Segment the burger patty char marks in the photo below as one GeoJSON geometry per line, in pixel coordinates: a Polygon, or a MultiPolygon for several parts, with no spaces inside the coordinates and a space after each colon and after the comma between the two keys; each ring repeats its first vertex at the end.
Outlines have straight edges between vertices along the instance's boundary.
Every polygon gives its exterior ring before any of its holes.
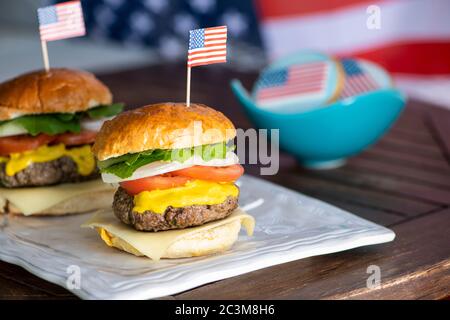
{"type": "Polygon", "coordinates": [[[0,186],[9,187],[25,187],[44,186],[64,183],[79,182],[91,180],[98,178],[100,175],[98,170],[96,167],[90,175],[86,176],[80,175],[76,164],[70,157],[64,156],[63,157],[47,162],[33,163],[21,171],[12,176],[8,176],[5,171],[6,163],[0,163],[0,186]]]}
{"type": "Polygon", "coordinates": [[[126,192],[123,188],[119,187],[114,196],[113,209],[116,216],[124,223],[133,226],[136,230],[143,231],[161,231],[173,229],[180,229],[188,227],[198,226],[209,222],[225,218],[231,214],[238,204],[238,198],[229,196],[223,203],[212,205],[195,205],[178,208],[169,206],[163,214],[156,213],[152,211],[147,211],[140,213],[133,211],[134,204],[133,197],[126,192]]]}

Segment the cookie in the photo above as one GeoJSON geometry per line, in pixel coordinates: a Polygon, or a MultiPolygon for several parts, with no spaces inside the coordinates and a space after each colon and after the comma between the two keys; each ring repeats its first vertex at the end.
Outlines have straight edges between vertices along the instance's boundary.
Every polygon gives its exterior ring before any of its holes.
{"type": "Polygon", "coordinates": [[[374,63],[361,59],[346,58],[340,60],[344,74],[344,86],[338,99],[343,99],[360,95],[365,93],[382,89],[392,87],[392,80],[388,73],[380,66],[374,63]]]}
{"type": "Polygon", "coordinates": [[[321,107],[334,101],[338,98],[343,87],[343,71],[340,63],[328,56],[323,54],[311,52],[302,52],[279,60],[273,63],[262,71],[253,89],[252,94],[257,105],[262,108],[278,112],[299,112],[314,108],[321,107]]]}

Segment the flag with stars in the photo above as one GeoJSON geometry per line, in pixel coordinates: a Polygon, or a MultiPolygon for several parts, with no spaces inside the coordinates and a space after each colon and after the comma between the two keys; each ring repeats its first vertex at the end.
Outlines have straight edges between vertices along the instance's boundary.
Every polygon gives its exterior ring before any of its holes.
{"type": "Polygon", "coordinates": [[[256,85],[256,99],[261,105],[281,102],[288,99],[301,99],[310,98],[323,95],[326,90],[326,80],[328,69],[328,65],[322,61],[292,65],[284,68],[273,70],[263,73],[256,85]]]}
{"type": "Polygon", "coordinates": [[[189,67],[193,67],[210,64],[226,62],[227,28],[226,26],[214,27],[191,30],[189,34],[188,66],[189,67]]]}
{"type": "Polygon", "coordinates": [[[340,98],[344,98],[357,95],[366,92],[376,90],[379,86],[370,75],[365,71],[361,67],[358,62],[353,59],[342,59],[341,61],[343,69],[344,69],[345,77],[344,87],[342,92],[340,98]]]}
{"type": "Polygon", "coordinates": [[[44,7],[38,9],[38,15],[40,35],[42,41],[53,41],[68,38],[76,37],[86,35],[82,9],[80,1],[68,1],[70,2],[61,3],[51,6],[44,7]]]}

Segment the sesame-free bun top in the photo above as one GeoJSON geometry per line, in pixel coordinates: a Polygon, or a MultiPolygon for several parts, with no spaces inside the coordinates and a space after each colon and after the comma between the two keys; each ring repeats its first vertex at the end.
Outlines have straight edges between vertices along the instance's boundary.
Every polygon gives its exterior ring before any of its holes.
{"type": "Polygon", "coordinates": [[[149,105],[122,113],[111,120],[105,122],[97,135],[93,150],[95,156],[100,161],[130,153],[135,153],[153,149],[168,149],[187,148],[200,145],[219,143],[233,139],[236,135],[236,131],[231,121],[220,112],[201,104],[192,104],[188,107],[183,103],[174,103],[169,102],[159,104],[149,105]]]}
{"type": "Polygon", "coordinates": [[[21,116],[31,114],[60,113],[72,113],[85,110],[103,104],[110,104],[112,101],[112,95],[108,88],[91,73],[84,71],[61,68],[55,68],[48,71],[41,70],[24,74],[0,84],[0,121],[7,120],[21,116]]]}

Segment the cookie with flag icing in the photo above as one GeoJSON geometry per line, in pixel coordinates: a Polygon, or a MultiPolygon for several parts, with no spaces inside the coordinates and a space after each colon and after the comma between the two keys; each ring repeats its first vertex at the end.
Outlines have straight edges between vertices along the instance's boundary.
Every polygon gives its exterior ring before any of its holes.
{"type": "Polygon", "coordinates": [[[340,93],[343,85],[343,72],[339,62],[324,54],[312,52],[303,52],[290,56],[286,57],[275,62],[262,71],[253,89],[253,97],[257,105],[262,108],[278,112],[298,112],[323,106],[331,102],[336,100],[340,93]]]}
{"type": "Polygon", "coordinates": [[[361,59],[345,58],[340,60],[344,74],[344,86],[338,99],[343,99],[386,88],[392,87],[392,79],[388,73],[380,66],[374,63],[361,59]]]}

